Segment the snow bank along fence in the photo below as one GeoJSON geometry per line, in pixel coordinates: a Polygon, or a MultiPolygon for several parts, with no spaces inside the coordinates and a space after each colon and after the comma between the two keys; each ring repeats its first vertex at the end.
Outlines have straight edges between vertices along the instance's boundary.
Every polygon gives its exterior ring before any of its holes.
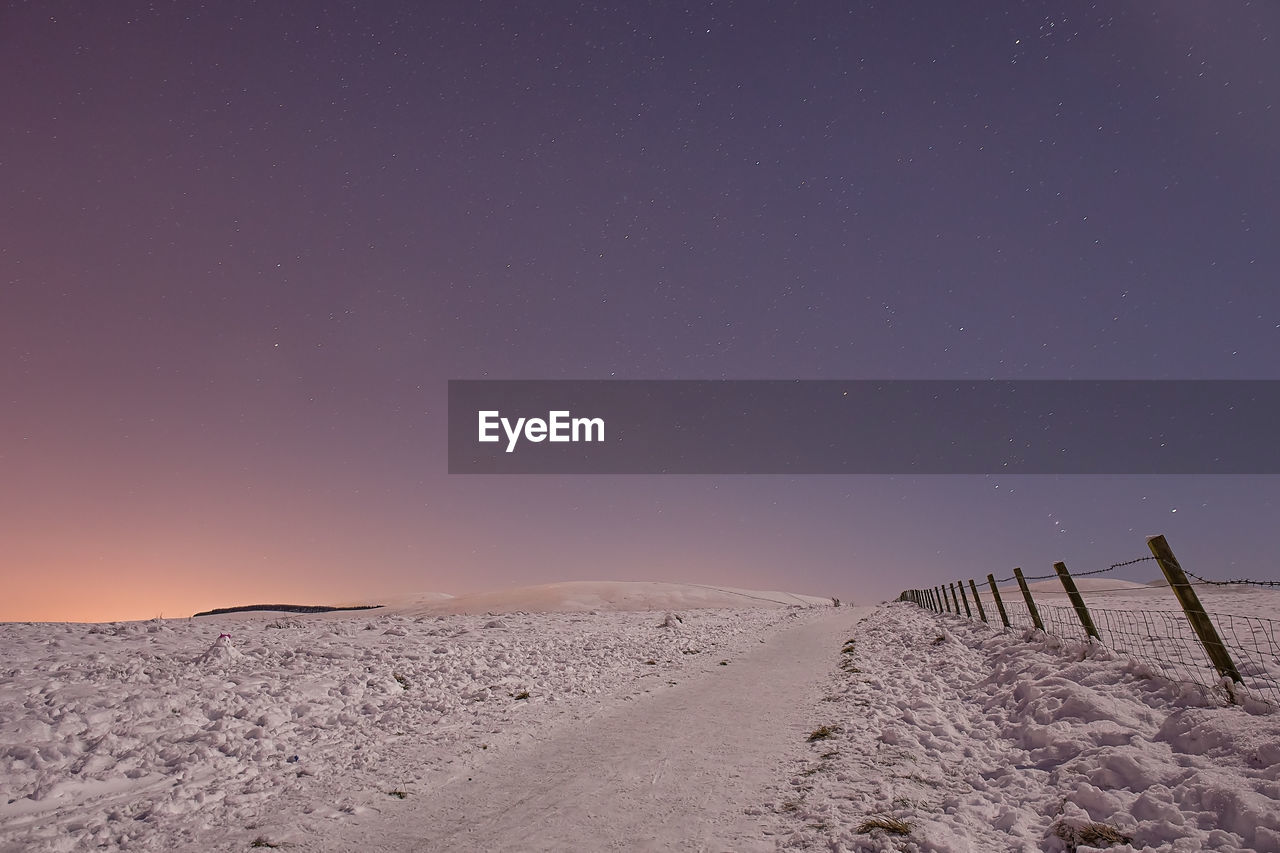
{"type": "Polygon", "coordinates": [[[1152,554],[1076,575],[1095,575],[1144,561],[1157,561],[1181,610],[1101,609],[1089,607],[1063,562],[1054,563],[1055,575],[1027,577],[1016,567],[1012,577],[999,579],[988,573],[982,592],[976,580],[958,581],[931,588],[906,590],[898,598],[934,611],[993,623],[998,618],[1003,628],[1035,629],[1051,636],[1101,644],[1144,663],[1153,674],[1172,680],[1200,684],[1238,704],[1246,695],[1280,710],[1280,622],[1260,617],[1206,611],[1194,587],[1242,585],[1280,587],[1278,581],[1211,581],[1183,569],[1163,536],[1147,539],[1152,554]],[[1035,601],[1027,581],[1060,579],[1071,608],[1035,601]],[[1019,593],[1002,595],[998,585],[1016,580],[1019,593]]]}

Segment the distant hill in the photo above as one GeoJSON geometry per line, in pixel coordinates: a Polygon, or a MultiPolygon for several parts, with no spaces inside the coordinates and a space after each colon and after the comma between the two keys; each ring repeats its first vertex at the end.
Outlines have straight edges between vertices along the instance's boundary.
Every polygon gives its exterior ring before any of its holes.
{"type": "Polygon", "coordinates": [[[714,608],[771,608],[833,606],[833,598],[687,583],[606,581],[571,581],[469,594],[408,606],[392,605],[392,612],[413,616],[467,613],[553,612],[632,611],[714,608]]]}
{"type": "Polygon", "coordinates": [[[314,613],[324,613],[338,611],[352,611],[376,609],[380,608],[384,605],[325,606],[316,605],[258,604],[224,608],[217,608],[193,614],[193,618],[203,616],[220,615],[234,613],[260,611],[274,611],[309,614],[314,613]]]}
{"type": "Polygon", "coordinates": [[[339,606],[254,605],[216,609],[193,614],[198,617],[275,611],[299,614],[323,614],[345,611],[381,610],[380,614],[413,617],[466,614],[529,612],[643,611],[712,608],[775,608],[833,606],[833,598],[774,591],[764,591],[698,584],[659,582],[571,581],[454,596],[443,593],[425,592],[373,596],[364,600],[381,602],[377,604],[350,604],[339,606]]]}

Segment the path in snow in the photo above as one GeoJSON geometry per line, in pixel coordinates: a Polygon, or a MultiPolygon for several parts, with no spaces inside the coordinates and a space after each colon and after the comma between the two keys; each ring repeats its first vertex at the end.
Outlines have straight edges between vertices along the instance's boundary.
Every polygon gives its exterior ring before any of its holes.
{"type": "Polygon", "coordinates": [[[812,708],[837,661],[837,650],[869,607],[846,607],[799,619],[794,627],[774,632],[746,655],[729,659],[724,666],[717,657],[682,675],[681,681],[605,707],[592,718],[557,727],[544,739],[517,746],[423,795],[386,808],[379,814],[354,816],[330,835],[298,844],[302,849],[320,851],[618,850],[743,851],[776,849],[766,832],[770,819],[743,811],[768,799],[768,789],[781,785],[814,725],[812,708]]]}

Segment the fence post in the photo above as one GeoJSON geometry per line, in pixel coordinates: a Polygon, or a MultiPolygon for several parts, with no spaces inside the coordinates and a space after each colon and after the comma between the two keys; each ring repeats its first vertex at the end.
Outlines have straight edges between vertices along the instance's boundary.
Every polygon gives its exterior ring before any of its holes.
{"type": "Polygon", "coordinates": [[[1094,624],[1083,599],[1063,562],[1055,562],[1054,568],[1067,593],[1080,621],[1088,636],[1100,642],[1101,638],[1094,624]]]}
{"type": "Polygon", "coordinates": [[[1010,624],[1005,609],[1002,599],[998,591],[995,578],[993,574],[989,573],[987,577],[992,593],[995,602],[1004,628],[1009,628],[1010,624]]]}
{"type": "Polygon", "coordinates": [[[1039,630],[1044,631],[1044,627],[1028,586],[1020,568],[1014,568],[1014,574],[1023,595],[1032,619],[1034,627],[1039,630]]]}
{"type": "Polygon", "coordinates": [[[974,581],[971,577],[969,581],[970,587],[980,618],[984,623],[988,622],[983,605],[982,604],[974,581]]]}
{"type": "Polygon", "coordinates": [[[957,582],[966,617],[972,619],[972,612],[968,600],[967,594],[965,593],[963,580],[957,582]]]}
{"type": "Polygon", "coordinates": [[[931,610],[938,611],[938,606],[935,594],[933,590],[926,590],[926,592],[931,610]]]}
{"type": "Polygon", "coordinates": [[[946,612],[946,607],[945,596],[940,596],[938,590],[939,588],[935,585],[934,590],[935,597],[939,604],[939,613],[946,612]]]}
{"type": "MultiPolygon", "coordinates": [[[[1196,592],[1191,585],[1163,535],[1148,538],[1148,544],[1195,632],[1220,676],[1236,683],[1242,683],[1241,677],[1214,625],[1205,612],[1196,592]]],[[[1235,701],[1234,691],[1228,690],[1229,695],[1235,701]]]]}
{"type": "Polygon", "coordinates": [[[953,611],[955,615],[959,616],[960,608],[958,597],[957,597],[954,583],[950,583],[949,586],[952,602],[954,610],[953,611]]]}

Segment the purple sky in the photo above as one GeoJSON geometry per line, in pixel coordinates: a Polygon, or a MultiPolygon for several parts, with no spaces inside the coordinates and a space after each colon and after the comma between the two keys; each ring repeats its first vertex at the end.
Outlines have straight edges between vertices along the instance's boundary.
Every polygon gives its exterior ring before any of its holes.
{"type": "Polygon", "coordinates": [[[445,397],[449,378],[1280,378],[1279,7],[1269,2],[1000,3],[837,3],[606,4],[439,2],[122,3],[6,3],[0,6],[0,483],[0,619],[139,619],[264,600],[315,604],[398,590],[460,591],[571,579],[691,580],[875,600],[951,578],[1066,563],[1082,570],[1145,554],[1144,534],[1165,533],[1187,567],[1212,577],[1280,577],[1271,531],[1280,517],[1280,478],[452,477],[446,474],[445,397]]]}

